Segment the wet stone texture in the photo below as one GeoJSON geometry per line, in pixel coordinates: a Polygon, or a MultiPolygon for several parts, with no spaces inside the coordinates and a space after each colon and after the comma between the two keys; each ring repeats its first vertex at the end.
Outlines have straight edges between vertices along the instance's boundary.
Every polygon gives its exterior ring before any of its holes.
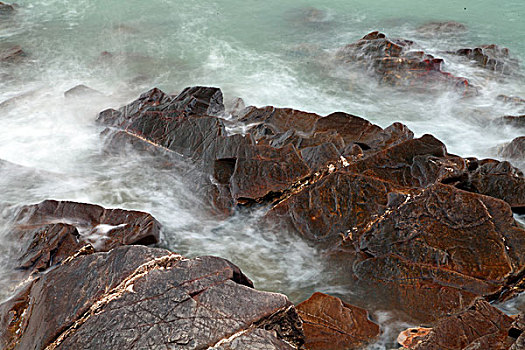
{"type": "Polygon", "coordinates": [[[493,350],[520,349],[523,344],[521,335],[524,329],[520,319],[515,321],[485,301],[481,300],[476,300],[469,308],[462,312],[445,318],[438,322],[436,326],[423,334],[415,338],[413,342],[407,343],[404,348],[416,350],[436,350],[440,349],[460,350],[489,349],[493,350]]]}
{"type": "Polygon", "coordinates": [[[149,214],[143,212],[118,209],[106,209],[96,205],[64,201],[47,200],[38,204],[25,206],[20,209],[15,220],[13,229],[9,234],[10,238],[20,243],[17,255],[18,267],[30,273],[45,270],[52,266],[61,262],[74,254],[86,245],[90,245],[94,251],[107,251],[118,246],[136,244],[153,244],[159,242],[160,224],[149,214]]]}
{"type": "Polygon", "coordinates": [[[203,257],[188,259],[165,250],[138,246],[115,248],[109,252],[83,255],[67,261],[45,274],[41,275],[17,295],[0,306],[0,310],[4,311],[1,340],[5,349],[146,349],[196,349],[204,348],[227,349],[298,349],[303,343],[301,323],[293,306],[284,295],[254,291],[251,281],[234,265],[223,259],[212,257],[203,257]]]}
{"type": "Polygon", "coordinates": [[[319,350],[360,349],[379,335],[379,326],[369,320],[367,311],[358,307],[344,303],[338,298],[321,293],[314,293],[309,299],[297,305],[297,311],[303,323],[303,327],[305,336],[305,347],[310,350],[319,350]]]}
{"type": "MultiPolygon", "coordinates": [[[[154,88],[124,108],[101,112],[97,121],[111,128],[106,131],[110,144],[117,134],[127,136],[119,141],[140,144],[141,151],[155,150],[182,157],[196,165],[195,186],[214,207],[227,215],[236,208],[265,203],[269,209],[261,224],[277,222],[325,248],[334,250],[353,265],[353,277],[391,291],[394,306],[420,319],[432,322],[450,313],[463,311],[480,295],[488,300],[506,300],[523,290],[525,270],[525,231],[518,226],[512,215],[525,209],[525,180],[522,173],[509,163],[488,159],[463,158],[448,153],[444,144],[430,134],[417,138],[405,125],[395,123],[384,129],[360,117],[339,112],[324,116],[285,108],[265,107],[248,107],[238,112],[234,120],[222,120],[222,93],[216,88],[192,87],[173,98],[154,88]]],[[[432,57],[406,56],[414,44],[408,41],[392,41],[376,31],[342,51],[343,58],[354,59],[355,49],[367,54],[358,60],[371,60],[381,66],[385,56],[432,66],[432,57]]],[[[430,70],[448,79],[456,80],[433,66],[430,70]]],[[[406,73],[419,75],[427,68],[406,73]]]]}
{"type": "Polygon", "coordinates": [[[492,44],[490,45],[483,45],[479,47],[471,48],[465,48],[457,50],[452,54],[465,57],[480,67],[500,73],[509,74],[518,71],[519,67],[519,62],[511,57],[507,48],[500,47],[497,45],[492,44]]]}

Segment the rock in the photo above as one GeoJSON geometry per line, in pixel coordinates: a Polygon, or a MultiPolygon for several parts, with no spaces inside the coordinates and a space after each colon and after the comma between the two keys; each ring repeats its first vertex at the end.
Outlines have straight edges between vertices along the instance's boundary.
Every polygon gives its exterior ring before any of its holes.
{"type": "Polygon", "coordinates": [[[521,171],[505,161],[501,162],[496,160],[490,159],[479,160],[475,159],[468,159],[469,177],[467,182],[458,186],[460,188],[501,199],[507,202],[511,207],[514,212],[521,213],[525,212],[525,179],[521,171]]]}
{"type": "Polygon", "coordinates": [[[497,100],[507,103],[515,105],[525,105],[525,99],[522,98],[517,96],[499,95],[497,96],[497,100]]]}
{"type": "Polygon", "coordinates": [[[213,257],[203,257],[188,259],[165,250],[136,246],[114,248],[109,252],[79,256],[42,275],[14,299],[9,300],[0,306],[0,311],[10,310],[1,318],[3,325],[1,339],[4,348],[17,349],[42,348],[53,349],[118,348],[134,349],[176,347],[180,349],[210,348],[229,349],[255,348],[252,344],[267,349],[298,349],[304,341],[300,322],[294,307],[284,295],[255,291],[251,282],[237,267],[225,260],[213,257]]]}
{"type": "Polygon", "coordinates": [[[511,337],[517,339],[510,348],[510,350],[517,350],[525,348],[525,312],[522,312],[514,321],[511,328],[509,329],[508,334],[511,337]]]}
{"type": "Polygon", "coordinates": [[[432,330],[432,328],[419,327],[415,328],[410,328],[400,333],[397,338],[397,342],[405,349],[413,349],[417,344],[421,342],[424,337],[432,330]]]}
{"type": "Polygon", "coordinates": [[[14,46],[5,48],[0,48],[0,62],[9,63],[15,63],[19,61],[26,56],[26,54],[19,45],[14,46]]]}
{"type": "Polygon", "coordinates": [[[342,302],[339,298],[316,292],[309,299],[297,305],[296,308],[299,315],[302,320],[305,337],[305,347],[310,350],[351,349],[359,349],[379,335],[379,326],[368,319],[368,312],[358,307],[342,302]]]}
{"type": "Polygon", "coordinates": [[[448,313],[460,311],[477,296],[503,299],[518,292],[520,288],[515,288],[525,269],[525,257],[521,253],[525,240],[525,231],[518,227],[507,204],[497,199],[459,190],[451,186],[438,184],[411,194],[396,208],[389,208],[367,227],[366,231],[358,238],[359,250],[367,257],[353,266],[357,277],[367,281],[374,280],[387,286],[396,297],[396,302],[422,320],[437,319],[448,313]],[[416,305],[427,305],[423,310],[416,305]]]}
{"type": "MultiPolygon", "coordinates": [[[[392,304],[419,319],[433,321],[453,312],[460,312],[469,306],[471,301],[481,296],[489,300],[506,300],[525,288],[523,273],[525,269],[525,231],[516,224],[511,211],[520,212],[524,207],[525,179],[522,173],[507,162],[460,157],[448,153],[444,144],[431,135],[416,138],[406,126],[396,123],[384,129],[359,117],[344,113],[333,113],[325,117],[291,109],[270,107],[247,107],[233,120],[226,121],[219,116],[224,109],[220,89],[198,87],[188,89],[174,98],[154,88],[123,108],[101,112],[98,120],[112,129],[114,139],[124,143],[129,139],[139,148],[158,150],[158,154],[179,155],[196,167],[191,176],[195,190],[225,215],[231,214],[234,207],[263,203],[269,208],[261,224],[279,222],[293,229],[310,241],[332,251],[343,261],[347,259],[351,273],[343,278],[358,278],[361,283],[370,283],[375,288],[392,290],[392,304]],[[242,130],[242,134],[231,134],[232,127],[242,130]]],[[[402,55],[409,42],[401,42],[392,47],[380,33],[371,33],[362,45],[372,55],[402,55]]]]}
{"type": "Polygon", "coordinates": [[[412,40],[398,39],[389,39],[382,33],[376,31],[368,34],[355,43],[347,45],[336,52],[336,60],[342,64],[360,64],[377,74],[382,82],[397,86],[402,85],[416,85],[420,87],[431,87],[432,85],[447,86],[454,89],[463,94],[476,94],[476,88],[471,85],[467,79],[454,76],[441,70],[442,59],[437,58],[422,51],[415,51],[415,44],[412,40]]]}
{"type": "Polygon", "coordinates": [[[498,119],[497,122],[506,124],[511,125],[515,127],[521,128],[525,128],[525,115],[521,115],[517,116],[504,116],[498,119]]]}
{"type": "Polygon", "coordinates": [[[503,157],[511,159],[524,160],[525,158],[525,136],[521,136],[523,137],[518,137],[514,139],[508,144],[506,145],[500,150],[499,155],[503,157]]]}
{"type": "Polygon", "coordinates": [[[463,34],[468,31],[467,27],[463,24],[458,22],[452,21],[447,21],[443,22],[429,22],[417,27],[416,31],[420,34],[427,37],[431,37],[447,35],[463,34]]]}
{"type": "Polygon", "coordinates": [[[478,349],[508,349],[516,342],[516,338],[511,331],[513,328],[513,320],[485,301],[481,300],[477,300],[466,310],[458,314],[447,317],[442,320],[425,336],[414,346],[407,348],[416,350],[449,349],[454,350],[467,349],[471,350],[478,349]]]}
{"type": "Polygon", "coordinates": [[[484,45],[474,48],[468,48],[460,49],[452,53],[459,56],[463,56],[475,62],[479,66],[494,71],[507,74],[517,71],[519,68],[519,63],[517,60],[510,57],[508,48],[502,48],[493,44],[491,45],[484,45]]]}
{"type": "Polygon", "coordinates": [[[13,13],[15,9],[14,8],[12,5],[4,3],[5,2],[0,2],[0,15],[8,15],[13,13]]]}
{"type": "Polygon", "coordinates": [[[105,95],[100,92],[89,87],[81,84],[74,87],[68,90],[64,93],[65,98],[87,97],[94,98],[98,97],[102,97],[105,95]]]}
{"type": "Polygon", "coordinates": [[[43,271],[63,261],[74,254],[88,244],[92,245],[95,251],[107,251],[120,245],[143,244],[153,244],[159,241],[160,224],[150,215],[142,212],[117,209],[105,209],[96,205],[70,202],[47,200],[38,204],[22,207],[15,220],[15,226],[10,236],[21,244],[18,255],[19,268],[31,272],[43,271]]]}

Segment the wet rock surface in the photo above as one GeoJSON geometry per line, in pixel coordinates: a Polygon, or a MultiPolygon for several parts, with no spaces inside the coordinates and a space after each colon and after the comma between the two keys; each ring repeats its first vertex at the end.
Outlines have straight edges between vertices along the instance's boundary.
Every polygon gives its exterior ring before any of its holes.
{"type": "Polygon", "coordinates": [[[284,295],[253,290],[251,281],[234,265],[223,259],[212,257],[203,257],[188,259],[165,250],[140,246],[118,247],[106,253],[95,253],[79,256],[64,262],[56,268],[40,276],[16,296],[0,306],[1,310],[10,310],[4,314],[1,340],[5,349],[88,349],[102,348],[157,349],[169,347],[194,349],[199,348],[236,349],[247,348],[282,349],[292,349],[300,347],[303,342],[301,324],[294,307],[284,295]]]}
{"type": "Polygon", "coordinates": [[[500,350],[507,349],[513,349],[519,346],[518,340],[523,332],[523,325],[513,322],[512,318],[506,315],[485,301],[479,300],[473,303],[468,309],[460,313],[444,318],[424,336],[420,337],[414,342],[403,348],[410,349],[424,350],[431,349],[449,349],[453,350],[468,349],[496,349],[500,350]]]}
{"type": "Polygon", "coordinates": [[[310,350],[351,349],[360,349],[379,335],[379,326],[369,320],[367,311],[358,307],[343,302],[338,298],[321,293],[314,293],[309,299],[297,305],[297,311],[303,323],[303,328],[305,336],[305,347],[310,350]]]}
{"type": "Polygon", "coordinates": [[[506,158],[521,160],[525,160],[525,136],[520,136],[522,137],[518,137],[513,140],[507,145],[502,148],[500,152],[500,155],[506,158]]]}
{"type": "MultiPolygon", "coordinates": [[[[436,320],[451,312],[460,312],[479,296],[492,300],[505,300],[522,290],[525,267],[525,231],[518,226],[512,215],[513,211],[519,213],[525,208],[525,180],[522,173],[509,163],[488,159],[463,158],[448,153],[444,144],[431,135],[416,138],[406,126],[396,123],[384,129],[362,118],[344,113],[333,113],[325,117],[292,109],[269,107],[247,107],[233,120],[226,121],[219,116],[224,111],[220,89],[196,87],[188,88],[175,98],[153,89],[119,111],[109,110],[99,114],[99,121],[151,147],[180,155],[198,164],[204,175],[199,181],[207,186],[210,202],[227,210],[259,203],[270,206],[262,221],[278,222],[298,232],[306,239],[348,256],[353,266],[353,275],[360,280],[390,289],[395,306],[423,320],[436,320]],[[244,133],[236,134],[230,131],[240,126],[244,133]],[[432,305],[424,310],[415,306],[421,304],[432,305]]],[[[389,54],[399,55],[409,43],[402,42],[396,47],[378,33],[373,33],[358,45],[376,52],[380,49],[389,54]]]]}
{"type": "Polygon", "coordinates": [[[153,244],[159,242],[160,225],[151,215],[143,212],[117,209],[106,209],[96,205],[62,201],[47,200],[38,204],[22,207],[15,218],[15,226],[9,235],[15,242],[20,242],[17,254],[18,268],[31,273],[47,270],[51,266],[58,264],[73,255],[87,245],[91,246],[94,251],[106,251],[122,245],[141,244],[153,244]]]}
{"type": "Polygon", "coordinates": [[[467,79],[454,76],[441,70],[443,60],[421,51],[413,41],[404,39],[388,39],[385,34],[375,31],[366,35],[355,43],[350,44],[338,50],[335,59],[343,64],[359,64],[376,73],[381,82],[397,86],[415,86],[421,88],[430,88],[437,85],[442,87],[446,86],[464,94],[476,93],[476,88],[471,85],[467,79]]]}
{"type": "Polygon", "coordinates": [[[490,45],[483,45],[479,47],[471,48],[465,48],[457,50],[452,54],[465,57],[474,62],[479,66],[496,72],[509,74],[518,70],[519,68],[519,62],[511,57],[507,48],[500,47],[497,45],[492,44],[490,45]]]}

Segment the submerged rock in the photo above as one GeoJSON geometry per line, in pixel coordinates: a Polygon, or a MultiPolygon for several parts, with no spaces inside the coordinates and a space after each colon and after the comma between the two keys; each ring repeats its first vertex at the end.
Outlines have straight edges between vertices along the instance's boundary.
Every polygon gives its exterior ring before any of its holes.
{"type": "Polygon", "coordinates": [[[517,116],[504,116],[498,119],[497,122],[509,125],[520,128],[525,128],[525,115],[521,115],[517,116]]]}
{"type": "Polygon", "coordinates": [[[67,98],[86,97],[102,97],[105,95],[104,94],[85,85],[81,84],[74,87],[64,92],[64,96],[67,98]]]}
{"type": "Polygon", "coordinates": [[[519,66],[519,62],[515,59],[511,58],[508,49],[493,44],[491,45],[484,45],[474,48],[466,48],[460,49],[452,53],[459,56],[463,56],[475,62],[479,66],[494,71],[507,74],[518,70],[519,66]]]}
{"type": "Polygon", "coordinates": [[[419,50],[413,41],[402,39],[389,39],[382,33],[375,31],[366,35],[361,39],[338,50],[336,54],[336,60],[343,64],[361,64],[378,75],[381,82],[398,86],[402,85],[409,86],[413,85],[420,88],[434,85],[451,87],[461,93],[466,94],[476,93],[476,89],[472,86],[466,78],[456,77],[449,73],[443,72],[441,68],[443,60],[419,50]]]}
{"type": "Polygon", "coordinates": [[[505,158],[521,160],[525,160],[525,136],[521,136],[514,139],[508,144],[503,147],[500,151],[499,154],[505,158]]]}
{"type": "Polygon", "coordinates": [[[0,310],[4,311],[0,339],[4,348],[15,349],[73,349],[118,348],[135,349],[176,347],[180,349],[210,348],[219,349],[241,349],[262,347],[266,349],[298,349],[304,341],[300,321],[292,304],[284,295],[255,291],[251,282],[236,266],[223,259],[212,257],[203,257],[188,259],[165,250],[135,246],[117,248],[107,253],[95,253],[76,257],[67,261],[35,280],[15,297],[0,306],[0,310]]]}
{"type": "Polygon", "coordinates": [[[427,37],[431,37],[447,35],[463,34],[468,31],[467,27],[463,24],[458,22],[452,21],[446,21],[444,22],[429,22],[422,25],[416,28],[416,31],[420,34],[427,37]]]}
{"type": "Polygon", "coordinates": [[[9,236],[19,244],[18,259],[20,269],[28,271],[32,273],[46,270],[72,256],[88,244],[95,251],[107,251],[120,245],[143,244],[153,244],[159,241],[160,224],[148,213],[118,209],[106,209],[96,205],[62,201],[47,200],[38,204],[22,207],[15,220],[15,225],[9,236]]]}
{"type": "Polygon", "coordinates": [[[16,45],[17,46],[13,46],[5,48],[0,48],[0,62],[9,63],[14,63],[19,61],[26,56],[26,54],[22,49],[20,46],[16,45]]]}
{"type": "Polygon", "coordinates": [[[368,312],[358,307],[342,302],[339,298],[316,292],[309,299],[295,306],[303,324],[305,339],[305,347],[310,350],[318,350],[359,349],[379,335],[379,326],[368,319],[368,312]]]}
{"type": "Polygon", "coordinates": [[[8,15],[13,13],[15,9],[14,8],[12,5],[2,2],[0,2],[0,15],[8,15]]]}

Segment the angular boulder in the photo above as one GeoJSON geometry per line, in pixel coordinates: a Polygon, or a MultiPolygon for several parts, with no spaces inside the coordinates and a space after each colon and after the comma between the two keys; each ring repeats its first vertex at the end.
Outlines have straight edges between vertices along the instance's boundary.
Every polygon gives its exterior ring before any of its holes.
{"type": "Polygon", "coordinates": [[[160,225],[151,215],[143,212],[118,209],[106,209],[96,205],[63,201],[46,200],[38,204],[22,207],[18,213],[10,237],[20,243],[17,259],[20,269],[32,272],[43,271],[63,261],[74,254],[89,243],[96,251],[107,251],[120,245],[143,244],[153,244],[159,242],[160,225]]]}
{"type": "Polygon", "coordinates": [[[493,45],[483,45],[479,47],[471,48],[465,48],[452,52],[457,55],[465,57],[474,62],[479,66],[496,72],[508,74],[517,71],[519,67],[519,62],[515,59],[511,58],[508,49],[500,47],[497,45],[491,44],[493,45]]]}
{"type": "Polygon", "coordinates": [[[305,338],[305,347],[310,350],[320,350],[359,349],[378,336],[380,332],[379,326],[368,319],[368,311],[343,302],[338,298],[321,293],[316,292],[307,300],[301,303],[296,306],[297,311],[303,323],[303,327],[305,338]]]}
{"type": "Polygon", "coordinates": [[[175,347],[179,349],[213,348],[220,349],[233,349],[252,348],[256,345],[268,349],[297,349],[304,343],[300,320],[291,302],[284,295],[254,291],[251,281],[234,265],[223,259],[212,257],[203,257],[188,259],[165,250],[139,246],[118,247],[106,253],[96,253],[79,256],[64,262],[56,268],[41,276],[15,298],[9,300],[0,306],[3,312],[1,341],[4,348],[15,349],[54,349],[119,348],[134,349],[175,347]]]}
{"type": "Polygon", "coordinates": [[[523,329],[516,329],[513,325],[513,319],[492,306],[487,302],[483,300],[477,300],[466,310],[460,313],[447,317],[440,321],[430,331],[427,335],[419,339],[415,345],[406,348],[417,350],[435,350],[442,349],[459,350],[466,349],[470,350],[479,349],[486,349],[503,350],[511,348],[516,343],[516,339],[523,331],[523,329]]]}

